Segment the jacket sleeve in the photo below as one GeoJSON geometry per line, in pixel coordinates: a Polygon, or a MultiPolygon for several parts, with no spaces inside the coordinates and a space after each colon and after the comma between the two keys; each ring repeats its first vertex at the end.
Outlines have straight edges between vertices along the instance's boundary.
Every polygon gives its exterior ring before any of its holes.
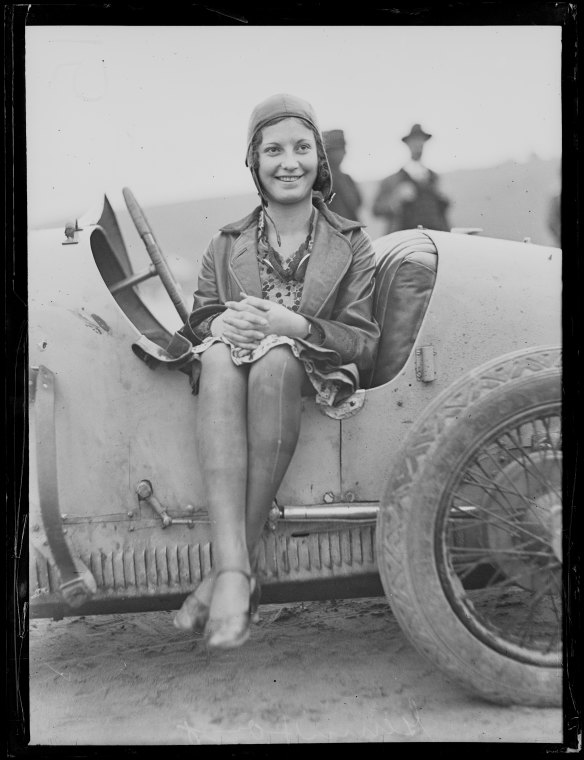
{"type": "Polygon", "coordinates": [[[431,172],[432,184],[436,199],[442,211],[446,211],[451,204],[450,199],[442,192],[440,178],[438,174],[432,171],[431,172]]]}
{"type": "MultiPolygon", "coordinates": [[[[312,345],[333,351],[339,356],[339,364],[355,363],[361,371],[370,368],[374,361],[380,333],[379,328],[373,317],[374,276],[376,264],[375,256],[369,236],[360,229],[351,233],[350,241],[353,252],[351,265],[340,282],[330,318],[326,319],[302,314],[317,327],[317,335],[312,345]]],[[[304,341],[305,345],[310,345],[309,341],[304,341]]]]}
{"type": "Polygon", "coordinates": [[[193,345],[201,344],[205,331],[196,328],[204,322],[226,310],[226,306],[221,301],[219,297],[215,264],[215,238],[213,238],[204,254],[198,279],[198,285],[193,297],[193,307],[186,323],[177,331],[182,335],[190,340],[193,345]]]}

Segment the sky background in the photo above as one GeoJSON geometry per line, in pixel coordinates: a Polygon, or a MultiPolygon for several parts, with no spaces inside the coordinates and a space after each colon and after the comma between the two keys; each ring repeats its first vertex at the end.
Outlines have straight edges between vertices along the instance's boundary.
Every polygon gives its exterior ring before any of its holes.
{"type": "Polygon", "coordinates": [[[129,186],[143,205],[250,192],[254,188],[244,162],[247,122],[253,106],[272,93],[289,92],[308,99],[315,107],[322,129],[344,128],[348,151],[343,168],[358,181],[376,180],[398,169],[409,154],[400,139],[415,121],[434,136],[424,154],[425,163],[440,172],[491,166],[508,160],[525,161],[534,153],[545,159],[561,156],[561,28],[557,26],[461,26],[457,27],[363,26],[227,26],[156,27],[38,26],[26,30],[27,180],[30,227],[81,215],[106,192],[115,206],[120,203],[122,186],[129,186]]]}

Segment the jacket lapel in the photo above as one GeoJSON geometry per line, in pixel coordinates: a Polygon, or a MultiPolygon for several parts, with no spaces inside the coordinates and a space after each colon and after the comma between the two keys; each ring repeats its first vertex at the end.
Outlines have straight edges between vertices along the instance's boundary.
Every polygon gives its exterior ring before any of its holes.
{"type": "Polygon", "coordinates": [[[236,287],[235,300],[240,300],[239,290],[243,291],[247,295],[262,297],[262,290],[257,259],[257,243],[256,238],[257,228],[255,225],[246,229],[236,238],[231,251],[229,268],[232,276],[235,280],[236,287]]]}
{"type": "Polygon", "coordinates": [[[305,281],[299,311],[311,316],[317,316],[324,306],[349,267],[352,259],[352,253],[348,240],[340,233],[334,230],[327,222],[321,213],[318,218],[313,247],[306,273],[305,281]]]}
{"type": "MultiPolygon", "coordinates": [[[[336,289],[339,283],[351,264],[352,254],[350,243],[343,233],[361,227],[358,223],[337,219],[324,205],[320,204],[314,240],[314,245],[307,268],[304,287],[299,310],[311,316],[318,316],[336,289]]],[[[257,220],[259,207],[243,219],[221,229],[226,232],[240,233],[236,238],[231,249],[229,265],[230,274],[235,286],[234,300],[240,298],[239,291],[261,298],[262,290],[257,259],[257,220]]]]}

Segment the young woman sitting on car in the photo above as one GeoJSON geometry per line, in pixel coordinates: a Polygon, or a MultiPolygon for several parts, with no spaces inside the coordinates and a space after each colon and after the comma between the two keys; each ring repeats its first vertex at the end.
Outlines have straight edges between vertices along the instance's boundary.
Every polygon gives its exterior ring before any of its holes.
{"type": "Polygon", "coordinates": [[[213,238],[204,256],[191,314],[180,332],[193,343],[192,388],[199,395],[197,437],[197,449],[207,496],[212,535],[213,570],[189,596],[175,618],[175,625],[184,630],[204,631],[209,648],[233,648],[245,643],[259,600],[257,557],[261,534],[275,496],[295,450],[300,426],[302,396],[315,396],[318,404],[339,405],[359,387],[359,375],[372,367],[380,331],[372,316],[375,261],[370,239],[357,222],[349,221],[329,211],[325,203],[332,197],[331,174],[314,110],[306,100],[278,93],[256,106],[250,118],[246,161],[260,196],[260,205],[244,219],[224,226],[213,238]]]}

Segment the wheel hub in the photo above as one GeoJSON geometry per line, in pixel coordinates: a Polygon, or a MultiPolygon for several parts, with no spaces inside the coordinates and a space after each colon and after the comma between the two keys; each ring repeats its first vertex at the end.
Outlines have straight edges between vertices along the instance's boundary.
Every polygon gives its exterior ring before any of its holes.
{"type": "Polygon", "coordinates": [[[493,479],[493,486],[484,499],[481,507],[489,517],[486,530],[488,547],[493,551],[493,562],[509,578],[522,587],[533,591],[542,590],[549,586],[551,572],[559,576],[561,564],[561,454],[547,450],[531,452],[528,457],[523,456],[515,458],[502,468],[493,479]]]}

